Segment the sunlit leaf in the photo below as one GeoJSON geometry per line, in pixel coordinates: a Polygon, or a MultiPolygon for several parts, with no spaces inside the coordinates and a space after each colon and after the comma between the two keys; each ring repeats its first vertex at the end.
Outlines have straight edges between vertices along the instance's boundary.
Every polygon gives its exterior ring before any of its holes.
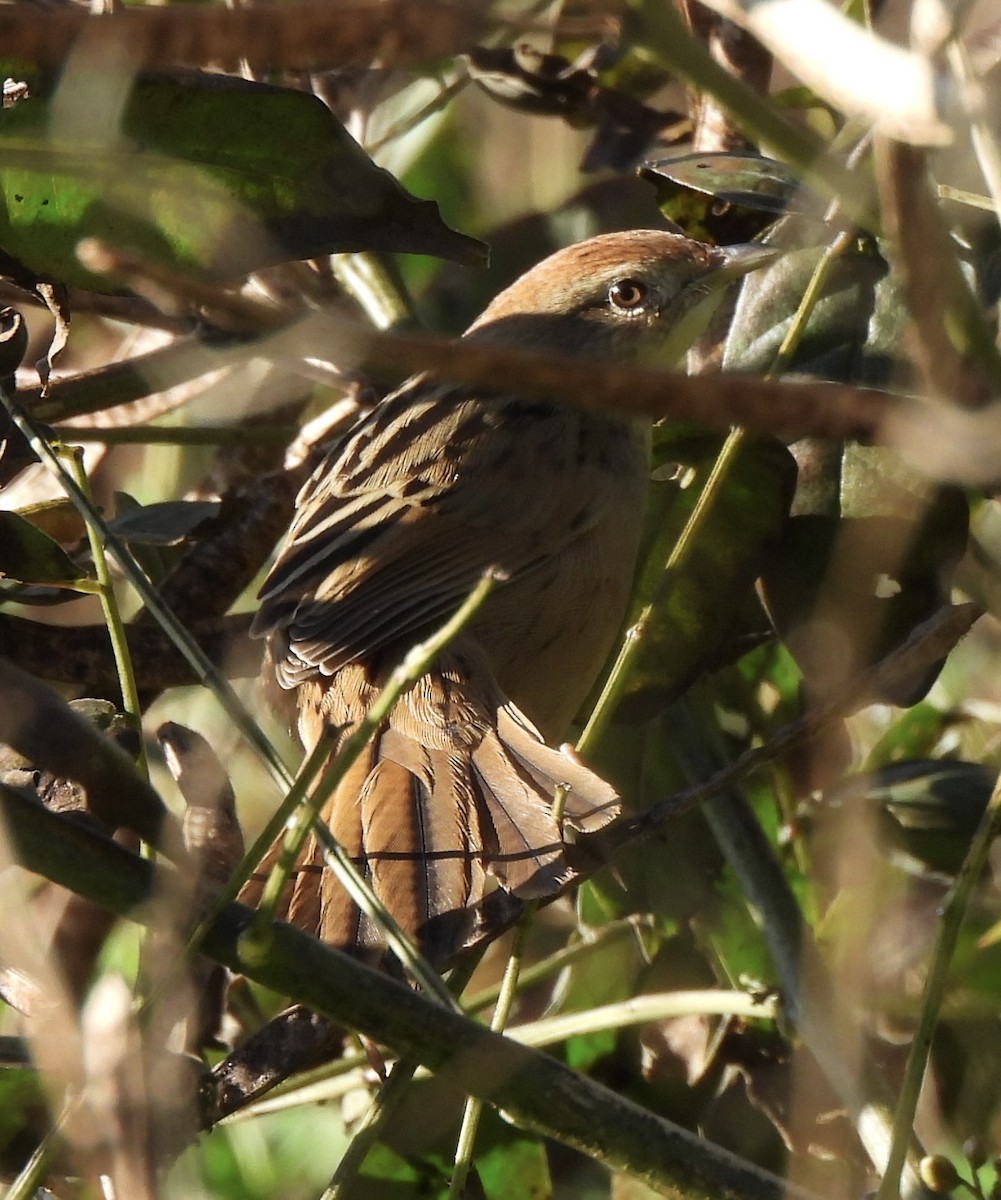
{"type": "Polygon", "coordinates": [[[642,173],[645,177],[656,176],[680,189],[696,192],[728,204],[762,211],[775,216],[785,212],[801,186],[797,177],[782,163],[753,153],[723,152],[690,154],[652,160],[643,164],[642,173]]]}
{"type": "Polygon", "coordinates": [[[931,757],[943,738],[949,731],[969,722],[970,718],[960,711],[941,708],[927,701],[923,701],[902,712],[872,747],[866,757],[865,766],[867,770],[876,770],[894,763],[931,757]]]}
{"type": "MultiPolygon", "coordinates": [[[[593,952],[576,961],[562,975],[558,992],[558,1011],[562,1013],[578,1012],[626,999],[635,992],[640,959],[638,944],[633,939],[617,938],[595,948],[593,952]]],[[[570,1037],[565,1044],[566,1062],[575,1069],[586,1072],[594,1063],[614,1050],[617,1035],[612,1029],[570,1037]]]]}
{"type": "Polygon", "coordinates": [[[116,282],[85,269],[77,259],[77,243],[88,237],[170,267],[226,279],[275,262],[328,252],[366,249],[435,254],[473,262],[482,257],[480,244],[447,228],[433,202],[414,199],[386,172],[377,168],[319,100],[306,93],[215,75],[188,73],[175,77],[142,77],[123,100],[111,88],[106,106],[61,87],[52,97],[26,99],[0,112],[0,190],[7,205],[0,219],[0,245],[34,272],[105,291],[116,282]]]}
{"type": "Polygon", "coordinates": [[[481,1122],[477,1144],[476,1169],[487,1200],[506,1200],[515,1196],[529,1200],[547,1200],[553,1192],[545,1146],[539,1139],[501,1119],[493,1110],[487,1109],[481,1122]]]}
{"type": "Polygon", "coordinates": [[[58,543],[28,520],[13,511],[3,511],[0,517],[0,578],[31,584],[57,584],[71,587],[85,584],[84,590],[91,590],[90,581],[83,576],[79,566],[75,564],[58,543]]]}
{"type": "Polygon", "coordinates": [[[766,985],[774,980],[774,967],[759,927],[738,882],[728,869],[717,878],[714,898],[693,921],[701,944],[710,947],[730,986],[734,987],[766,985]]]}

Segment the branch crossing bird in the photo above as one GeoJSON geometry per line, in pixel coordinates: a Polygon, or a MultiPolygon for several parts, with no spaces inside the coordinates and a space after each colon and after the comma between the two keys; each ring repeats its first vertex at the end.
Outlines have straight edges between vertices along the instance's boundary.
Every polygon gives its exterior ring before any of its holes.
{"type": "MultiPolygon", "coordinates": [[[[499,379],[489,395],[424,374],[409,380],[378,404],[320,465],[299,495],[295,518],[262,590],[253,632],[267,636],[279,686],[296,695],[299,736],[308,751],[331,725],[342,739],[361,719],[399,658],[458,609],[487,568],[498,567],[503,576],[469,625],[398,704],[329,800],[321,816],[401,927],[433,963],[446,964],[476,931],[477,909],[491,879],[520,898],[544,897],[558,890],[567,873],[563,836],[550,808],[558,786],[568,788],[562,823],[577,835],[597,832],[620,812],[616,791],[581,762],[546,743],[564,736],[620,634],[633,577],[649,475],[649,423],[634,416],[545,402],[518,394],[517,379],[499,379]]],[[[666,231],[638,230],[604,235],[559,251],[522,276],[491,303],[465,334],[466,339],[560,354],[635,362],[676,360],[703,324],[723,285],[773,255],[759,247],[714,248],[666,231]]],[[[279,914],[336,946],[379,961],[385,951],[384,936],[323,865],[317,838],[311,833],[284,893],[279,914]]],[[[240,897],[257,902],[280,843],[273,848],[240,897]]]]}

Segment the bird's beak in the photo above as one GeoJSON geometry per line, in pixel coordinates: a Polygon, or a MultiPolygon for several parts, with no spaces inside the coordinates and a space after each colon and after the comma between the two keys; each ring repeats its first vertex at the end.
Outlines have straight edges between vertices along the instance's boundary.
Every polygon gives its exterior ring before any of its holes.
{"type": "Polygon", "coordinates": [[[656,354],[647,359],[648,364],[674,368],[682,362],[687,351],[705,331],[728,286],[750,272],[775,260],[782,252],[769,247],[753,244],[736,244],[713,249],[709,263],[696,274],[680,295],[666,331],[666,335],[656,354]]]}
{"type": "Polygon", "coordinates": [[[772,247],[756,244],[736,244],[717,248],[717,265],[711,269],[713,278],[722,283],[737,279],[761,267],[771,263],[781,256],[782,251],[772,247]]]}

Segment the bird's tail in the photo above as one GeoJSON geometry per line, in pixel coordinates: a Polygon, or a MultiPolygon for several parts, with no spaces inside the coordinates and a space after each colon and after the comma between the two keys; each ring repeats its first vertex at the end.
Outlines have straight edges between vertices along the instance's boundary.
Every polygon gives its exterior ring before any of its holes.
{"type": "MultiPolygon", "coordinates": [[[[453,672],[446,678],[425,678],[406,695],[346,775],[321,815],[401,928],[433,963],[445,964],[476,931],[476,910],[493,876],[504,889],[525,900],[555,893],[568,874],[561,829],[552,809],[557,790],[566,790],[562,823],[582,834],[599,830],[619,813],[616,791],[575,758],[546,745],[531,723],[502,697],[467,694],[463,679],[453,672]],[[445,694],[446,705],[428,702],[445,694]],[[458,709],[465,719],[453,724],[458,709]]],[[[376,923],[361,913],[324,862],[318,840],[311,833],[289,880],[278,915],[343,949],[378,960],[385,951],[385,938],[376,923]]],[[[280,852],[280,842],[273,847],[239,897],[246,903],[257,904],[268,872],[280,852]]]]}

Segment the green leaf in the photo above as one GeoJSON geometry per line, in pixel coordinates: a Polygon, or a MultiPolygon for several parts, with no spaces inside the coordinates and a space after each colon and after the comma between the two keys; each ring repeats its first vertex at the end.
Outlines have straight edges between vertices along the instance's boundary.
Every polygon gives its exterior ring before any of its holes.
{"type": "MultiPolygon", "coordinates": [[[[886,341],[896,338],[896,327],[884,320],[879,326],[882,336],[880,344],[873,343],[873,318],[880,304],[891,308],[896,289],[877,289],[887,272],[886,264],[872,240],[860,238],[853,248],[835,258],[818,301],[811,314],[788,369],[850,383],[885,377],[886,341]]],[[[765,239],[768,244],[786,251],[772,264],[748,276],[742,287],[724,351],[726,369],[752,373],[770,370],[826,247],[818,242],[829,233],[817,224],[799,219],[786,221],[765,239]]]]}
{"type": "Polygon", "coordinates": [[[192,71],[176,77],[142,77],[123,90],[120,79],[107,86],[91,72],[68,73],[52,97],[26,99],[0,112],[0,188],[7,212],[0,214],[0,245],[32,271],[86,287],[108,290],[122,283],[90,272],[77,260],[77,243],[88,237],[170,267],[222,279],[234,278],[269,264],[335,251],[380,250],[430,254],[476,262],[483,257],[480,244],[446,227],[434,203],[413,198],[386,171],[377,168],[319,100],[307,93],[192,71]]]}
{"type": "Polygon", "coordinates": [[[757,210],[776,216],[784,212],[801,188],[799,180],[784,164],[751,152],[729,152],[689,154],[657,159],[644,163],[640,173],[645,177],[655,176],[660,180],[681,190],[692,191],[724,203],[757,210]]]}
{"type": "Polygon", "coordinates": [[[18,1163],[31,1152],[42,1133],[49,1127],[48,1100],[37,1070],[11,1067],[0,1070],[0,1158],[9,1172],[12,1162],[18,1163]]]}
{"type": "Polygon", "coordinates": [[[865,760],[865,769],[871,771],[896,763],[925,758],[931,758],[936,750],[941,751],[941,739],[950,731],[972,722],[971,716],[960,710],[944,709],[924,700],[901,713],[893,723],[870,749],[865,760]]]}
{"type": "MultiPolygon", "coordinates": [[[[841,448],[801,442],[796,448],[803,482],[781,541],[762,574],[763,594],[770,617],[810,684],[821,691],[838,686],[900,645],[918,625],[948,602],[951,573],[965,550],[969,522],[966,498],[957,489],[931,488],[889,448],[852,445],[841,448]]],[[[929,689],[941,666],[937,663],[883,697],[902,706],[914,703],[929,689]]]]}
{"type": "Polygon", "coordinates": [[[547,1200],[553,1192],[545,1146],[537,1137],[516,1128],[505,1121],[493,1110],[487,1108],[483,1114],[477,1140],[476,1168],[487,1200],[507,1200],[511,1197],[527,1200],[547,1200]]]}
{"type": "Polygon", "coordinates": [[[138,507],[118,515],[108,526],[111,530],[126,541],[152,545],[165,546],[177,544],[205,522],[218,516],[220,509],[219,501],[179,501],[162,502],[138,507]]]}
{"type": "MultiPolygon", "coordinates": [[[[475,1146],[475,1178],[471,1182],[467,1194],[482,1195],[487,1200],[505,1200],[513,1196],[544,1200],[553,1195],[544,1145],[535,1137],[510,1125],[489,1108],[482,1113],[475,1146]]],[[[386,1142],[377,1143],[366,1155],[357,1186],[357,1195],[391,1197],[395,1200],[447,1200],[454,1148],[455,1129],[449,1125],[448,1132],[436,1138],[436,1148],[422,1153],[406,1153],[395,1146],[397,1141],[414,1143],[391,1124],[386,1142]]],[[[430,1089],[417,1084],[421,1098],[434,1102],[436,1098],[430,1089]]],[[[435,1119],[429,1125],[442,1133],[435,1119]]],[[[432,1108],[437,1120],[440,1113],[432,1108]]]]}
{"type": "MultiPolygon", "coordinates": [[[[721,644],[751,596],[751,585],[761,570],[767,551],[779,536],[786,521],[795,480],[796,465],[786,448],[773,438],[747,439],[737,452],[718,494],[707,509],[691,550],[672,578],[665,580],[666,594],[659,600],[618,715],[627,720],[644,720],[667,704],[711,664],[718,663],[721,644]]],[[[656,431],[654,480],[648,514],[647,546],[672,546],[692,511],[722,444],[717,438],[693,435],[676,427],[656,431]]],[[[647,549],[639,583],[641,594],[650,594],[662,572],[665,559],[659,551],[647,549]]]]}
{"type": "Polygon", "coordinates": [[[207,1196],[238,1200],[271,1200],[275,1197],[296,1198],[319,1195],[349,1140],[337,1105],[304,1105],[229,1125],[216,1125],[191,1145],[172,1168],[164,1193],[173,1196],[207,1196]]]}
{"type": "Polygon", "coordinates": [[[421,1156],[402,1154],[382,1143],[377,1143],[367,1154],[354,1189],[360,1197],[385,1197],[389,1200],[447,1200],[451,1165],[442,1152],[421,1156]]]}
{"type": "MultiPolygon", "coordinates": [[[[635,993],[640,961],[637,944],[633,939],[615,939],[597,947],[593,952],[573,963],[563,974],[558,992],[558,1012],[563,1013],[581,1012],[626,999],[635,993]]],[[[572,1037],[565,1044],[566,1062],[575,1070],[586,1072],[599,1060],[614,1051],[617,1038],[615,1030],[606,1030],[572,1037]]]]}
{"type": "Polygon", "coordinates": [[[149,508],[158,509],[159,505],[144,506],[127,492],[116,491],[114,495],[115,517],[109,526],[128,540],[133,554],[151,580],[158,581],[166,577],[175,561],[183,552],[183,547],[177,545],[177,530],[186,523],[189,530],[197,526],[206,516],[211,517],[212,513],[199,514],[196,510],[183,516],[185,502],[162,502],[168,507],[158,531],[162,536],[158,537],[157,516],[154,511],[151,521],[146,515],[149,508]],[[175,505],[181,505],[181,513],[173,512],[175,505]]]}
{"type": "Polygon", "coordinates": [[[0,512],[0,578],[15,580],[22,583],[58,585],[82,591],[93,591],[93,582],[81,574],[80,568],[54,540],[16,512],[0,512]]]}
{"type": "Polygon", "coordinates": [[[759,986],[771,983],[775,976],[775,969],[757,921],[749,906],[740,884],[729,869],[725,869],[715,881],[715,894],[693,921],[693,928],[700,944],[711,947],[712,955],[731,987],[759,986]]]}

